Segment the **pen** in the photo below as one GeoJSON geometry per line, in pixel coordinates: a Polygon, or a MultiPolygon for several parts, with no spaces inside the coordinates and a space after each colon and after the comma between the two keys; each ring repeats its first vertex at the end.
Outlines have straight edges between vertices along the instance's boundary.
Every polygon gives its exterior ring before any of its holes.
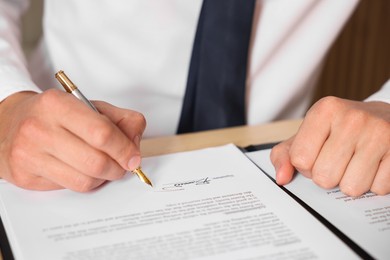
{"type": "MultiPolygon", "coordinates": [[[[72,81],[68,78],[64,72],[65,71],[59,70],[55,75],[56,78],[61,84],[67,92],[72,94],[92,109],[98,112],[96,108],[82,93],[72,81]]],[[[138,168],[132,171],[132,172],[138,176],[140,180],[149,185],[152,186],[151,182],[141,169],[141,167],[138,167],[138,168]]]]}

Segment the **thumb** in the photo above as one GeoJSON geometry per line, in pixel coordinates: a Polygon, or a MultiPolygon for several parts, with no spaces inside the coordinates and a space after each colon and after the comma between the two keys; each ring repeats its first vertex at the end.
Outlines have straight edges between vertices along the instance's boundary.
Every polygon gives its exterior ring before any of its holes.
{"type": "Polygon", "coordinates": [[[271,157],[271,161],[274,166],[276,173],[276,181],[278,185],[283,185],[287,184],[292,180],[295,170],[290,160],[289,151],[290,148],[292,143],[295,136],[294,136],[289,139],[273,147],[270,157],[271,157]]]}

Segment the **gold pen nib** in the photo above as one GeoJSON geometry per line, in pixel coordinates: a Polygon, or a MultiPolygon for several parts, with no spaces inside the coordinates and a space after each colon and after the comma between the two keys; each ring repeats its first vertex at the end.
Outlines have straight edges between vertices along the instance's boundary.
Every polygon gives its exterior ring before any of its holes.
{"type": "Polygon", "coordinates": [[[139,167],[131,172],[135,173],[138,176],[140,180],[149,185],[152,187],[153,187],[153,186],[151,182],[148,178],[143,172],[141,169],[141,167],[139,167]]]}

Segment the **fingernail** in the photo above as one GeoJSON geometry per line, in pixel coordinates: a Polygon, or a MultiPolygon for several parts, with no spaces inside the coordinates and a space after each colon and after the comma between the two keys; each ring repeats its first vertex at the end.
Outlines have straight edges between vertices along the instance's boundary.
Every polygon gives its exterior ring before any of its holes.
{"type": "Polygon", "coordinates": [[[139,135],[138,135],[134,137],[133,141],[135,145],[136,145],[139,150],[140,146],[140,143],[141,139],[139,135]]]}
{"type": "Polygon", "coordinates": [[[131,172],[132,171],[138,167],[139,167],[139,166],[141,162],[141,157],[137,155],[135,156],[134,156],[129,160],[128,164],[128,168],[131,172]]]}

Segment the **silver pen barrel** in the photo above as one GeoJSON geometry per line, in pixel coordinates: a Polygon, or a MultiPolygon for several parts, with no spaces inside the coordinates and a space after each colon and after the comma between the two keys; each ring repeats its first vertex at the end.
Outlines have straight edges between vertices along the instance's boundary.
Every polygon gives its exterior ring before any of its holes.
{"type": "Polygon", "coordinates": [[[91,108],[97,112],[99,112],[98,111],[94,105],[86,98],[72,81],[68,78],[64,72],[65,71],[59,70],[55,75],[55,76],[67,92],[72,94],[91,108]]]}

